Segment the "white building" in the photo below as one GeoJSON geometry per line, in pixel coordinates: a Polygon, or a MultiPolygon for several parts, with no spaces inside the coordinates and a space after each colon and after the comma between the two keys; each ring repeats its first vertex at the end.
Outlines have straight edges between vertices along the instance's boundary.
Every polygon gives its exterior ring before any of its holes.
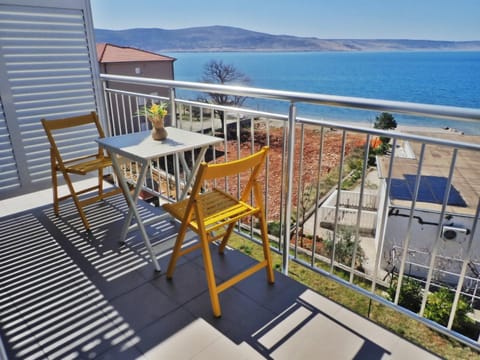
{"type": "MultiPolygon", "coordinates": [[[[381,182],[382,192],[389,195],[386,202],[380,202],[379,214],[386,213],[386,221],[378,221],[386,227],[377,232],[377,244],[381,245],[379,240],[384,233],[382,266],[390,271],[399,271],[403,260],[405,274],[427,279],[429,266],[433,265],[432,279],[439,282],[456,284],[462,269],[462,262],[467,258],[468,266],[464,287],[473,288],[480,273],[480,232],[472,228],[477,214],[477,201],[480,190],[480,168],[473,152],[460,149],[458,151],[438,145],[428,145],[422,150],[420,144],[410,141],[397,144],[393,163],[390,170],[390,156],[385,156],[379,159],[378,166],[381,182]],[[452,181],[449,185],[450,169],[452,167],[452,181]],[[383,212],[383,204],[387,204],[387,211],[383,212]],[[448,189],[448,201],[445,201],[448,189]]],[[[445,131],[437,134],[443,139],[458,142],[466,141],[479,142],[478,137],[472,137],[449,131],[445,131]]]]}

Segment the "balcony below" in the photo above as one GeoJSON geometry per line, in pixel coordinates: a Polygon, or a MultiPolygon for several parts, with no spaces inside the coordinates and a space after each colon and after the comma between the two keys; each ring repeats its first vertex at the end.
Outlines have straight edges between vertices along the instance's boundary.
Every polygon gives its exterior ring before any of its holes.
{"type": "MultiPolygon", "coordinates": [[[[164,272],[155,272],[139,234],[132,232],[123,246],[117,240],[128,207],[121,195],[88,207],[87,216],[91,219],[92,231],[87,235],[72,203],[63,203],[60,217],[53,215],[50,190],[2,201],[0,212],[0,268],[2,293],[0,310],[1,336],[9,359],[262,359],[319,359],[436,359],[436,356],[322,296],[296,281],[276,271],[276,284],[269,285],[262,271],[221,294],[222,318],[213,318],[200,252],[194,252],[182,258],[171,281],[167,281],[164,272]]],[[[243,269],[255,260],[236,250],[230,248],[222,257],[213,251],[215,269],[219,280],[243,269]]],[[[159,263],[164,270],[168,263],[171,243],[161,243],[162,239],[175,232],[175,223],[165,220],[146,228],[157,247],[159,263]]],[[[159,209],[142,202],[142,216],[148,218],[158,214],[159,209]]]]}

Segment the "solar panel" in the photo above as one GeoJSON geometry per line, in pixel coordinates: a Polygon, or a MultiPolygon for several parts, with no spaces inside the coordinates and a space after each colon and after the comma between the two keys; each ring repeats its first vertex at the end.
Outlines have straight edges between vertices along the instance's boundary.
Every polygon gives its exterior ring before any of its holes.
{"type": "MultiPolygon", "coordinates": [[[[417,201],[431,203],[442,204],[444,199],[448,181],[446,177],[432,176],[421,176],[420,185],[417,198],[417,201]]],[[[392,179],[391,185],[390,196],[392,199],[412,201],[415,188],[416,175],[405,174],[403,179],[392,179]]],[[[448,200],[448,205],[455,206],[464,207],[468,206],[459,192],[452,184],[448,200]]]]}
{"type": "Polygon", "coordinates": [[[394,178],[396,179],[392,179],[391,183],[390,196],[393,198],[401,200],[412,200],[412,193],[409,188],[408,182],[404,179],[398,179],[394,178]]]}

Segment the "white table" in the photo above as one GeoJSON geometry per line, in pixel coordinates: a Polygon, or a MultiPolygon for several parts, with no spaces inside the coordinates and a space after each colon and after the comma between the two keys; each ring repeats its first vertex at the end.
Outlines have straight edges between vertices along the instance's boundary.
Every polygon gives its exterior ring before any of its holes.
{"type": "Polygon", "coordinates": [[[209,146],[219,144],[223,139],[211,136],[175,128],[171,127],[167,127],[168,135],[167,139],[160,141],[153,140],[150,131],[129,134],[98,139],[97,142],[111,155],[113,167],[129,207],[128,214],[122,229],[121,237],[121,241],[124,242],[129,231],[135,227],[131,225],[132,217],[135,217],[136,225],[139,228],[145,244],[156,270],[161,271],[160,267],[157,260],[140,214],[137,208],[137,201],[151,161],[163,156],[170,155],[179,156],[181,162],[184,169],[188,169],[184,156],[185,152],[200,148],[201,150],[194,162],[193,167],[188,175],[188,180],[180,199],[184,197],[193,180],[199,166],[204,157],[205,153],[209,146]],[[117,156],[121,156],[139,163],[140,167],[138,176],[133,194],[130,193],[127,183],[120,166],[117,156]]]}

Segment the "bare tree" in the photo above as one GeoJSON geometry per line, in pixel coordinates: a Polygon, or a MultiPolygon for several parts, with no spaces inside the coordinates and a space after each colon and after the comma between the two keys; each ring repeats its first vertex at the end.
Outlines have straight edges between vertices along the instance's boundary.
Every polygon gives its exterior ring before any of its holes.
{"type": "MultiPolygon", "coordinates": [[[[241,72],[232,64],[226,64],[222,61],[211,60],[204,65],[203,74],[201,81],[207,83],[238,85],[248,85],[251,81],[246,75],[241,72]]],[[[213,103],[213,104],[229,106],[242,106],[246,99],[247,98],[242,96],[214,93],[207,93],[208,97],[199,100],[213,103]]],[[[220,117],[223,129],[225,116],[223,111],[216,111],[216,114],[220,117]]]]}

